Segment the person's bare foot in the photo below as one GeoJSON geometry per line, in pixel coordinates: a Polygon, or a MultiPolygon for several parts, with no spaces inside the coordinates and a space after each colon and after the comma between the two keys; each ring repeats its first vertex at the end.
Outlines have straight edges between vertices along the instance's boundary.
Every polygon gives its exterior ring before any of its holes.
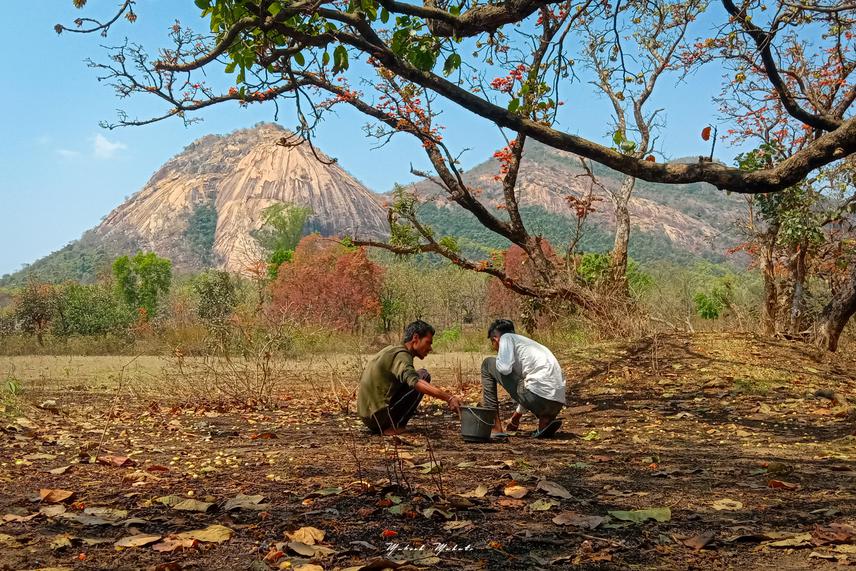
{"type": "Polygon", "coordinates": [[[507,431],[512,432],[517,432],[519,429],[519,424],[522,417],[522,414],[515,412],[510,419],[507,427],[507,431]]]}

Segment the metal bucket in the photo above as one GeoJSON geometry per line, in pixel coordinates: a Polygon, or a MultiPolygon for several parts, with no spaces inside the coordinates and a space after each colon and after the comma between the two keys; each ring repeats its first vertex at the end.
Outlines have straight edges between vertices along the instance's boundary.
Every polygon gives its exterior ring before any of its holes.
{"type": "Polygon", "coordinates": [[[469,442],[489,442],[491,430],[495,422],[498,411],[496,409],[480,407],[461,407],[461,432],[463,440],[469,442]]]}

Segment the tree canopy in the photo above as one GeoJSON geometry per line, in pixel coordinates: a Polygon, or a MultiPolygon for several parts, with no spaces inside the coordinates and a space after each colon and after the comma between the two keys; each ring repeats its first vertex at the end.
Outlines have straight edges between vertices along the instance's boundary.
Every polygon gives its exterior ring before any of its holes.
{"type": "MultiPolygon", "coordinates": [[[[199,34],[176,23],[171,33],[174,44],[151,59],[143,47],[129,42],[115,50],[109,63],[94,63],[122,96],[148,92],[167,103],[163,115],[139,120],[121,115],[118,125],[139,125],[176,115],[192,121],[191,112],[232,99],[245,104],[288,98],[298,108],[301,135],[308,137],[322,115],[336,104],[349,104],[378,122],[379,136],[405,131],[421,139],[440,175],[455,176],[454,158],[442,144],[441,128],[430,104],[438,96],[517,134],[587,158],[642,180],[666,183],[707,182],[734,192],[759,193],[781,190],[799,181],[813,170],[856,152],[856,122],[849,112],[856,93],[851,77],[854,66],[853,5],[798,4],[787,1],[721,0],[721,8],[711,15],[721,23],[716,36],[675,43],[658,39],[659,32],[694,21],[703,10],[713,11],[704,0],[606,1],[517,0],[501,2],[427,0],[421,5],[390,0],[195,0],[210,25],[211,34],[199,34]],[[557,126],[557,112],[562,96],[577,77],[576,58],[590,49],[611,54],[609,67],[597,70],[598,77],[616,75],[625,87],[644,86],[659,72],[719,60],[737,71],[722,86],[743,82],[750,70],[759,70],[760,87],[772,96],[772,101],[811,132],[811,143],[772,167],[751,172],[705,160],[690,164],[661,163],[637,156],[620,143],[613,146],[585,139],[557,126]],[[622,46],[634,34],[646,39],[665,67],[631,72],[630,65],[636,55],[622,46]],[[227,73],[236,73],[235,86],[220,94],[200,74],[223,64],[227,73]],[[354,60],[366,61],[376,77],[365,77],[364,67],[351,71],[354,60]],[[583,31],[601,29],[593,46],[583,31]],[[799,49],[803,57],[791,57],[799,49]]],[[[121,15],[134,22],[133,0],[126,0],[109,22],[81,17],[74,26],[57,25],[57,31],[107,31],[121,15]]],[[[627,98],[643,97],[628,89],[627,98]]]]}
{"type": "MultiPolygon", "coordinates": [[[[144,46],[128,41],[112,49],[108,61],[90,63],[122,98],[142,93],[162,100],[165,106],[161,115],[137,119],[122,113],[109,127],[143,125],[175,116],[189,123],[198,119],[195,112],[220,103],[291,105],[299,119],[294,136],[279,141],[286,146],[309,142],[322,119],[337,106],[349,106],[368,117],[367,135],[382,144],[398,133],[417,138],[431,165],[431,172],[412,170],[443,188],[447,197],[468,211],[482,226],[523,250],[537,278],[527,283],[510,275],[498,261],[466,258],[454,237],[441,237],[419,219],[419,201],[399,187],[389,212],[392,240],[388,243],[355,239],[356,244],[382,247],[400,254],[430,252],[442,255],[459,266],[495,276],[509,289],[531,297],[564,299],[597,312],[596,304],[573,270],[573,257],[552,258],[541,236],[525,226],[518,203],[518,175],[528,139],[532,139],[644,181],[666,183],[708,182],[723,190],[754,195],[787,190],[822,168],[852,167],[856,144],[856,120],[851,112],[856,95],[856,39],[852,30],[856,5],[753,0],[614,0],[509,0],[501,2],[431,0],[415,3],[385,0],[195,0],[210,29],[203,34],[176,23],[170,30],[172,44],[151,57],[144,46]],[[725,73],[718,92],[697,95],[717,98],[723,108],[715,129],[705,128],[700,136],[711,143],[711,155],[687,162],[665,162],[660,143],[665,125],[646,102],[669,81],[693,81],[693,73],[725,73]],[[499,126],[508,144],[495,153],[502,192],[499,202],[490,205],[464,177],[457,152],[444,141],[443,109],[453,105],[499,126]],[[606,95],[614,108],[612,134],[596,141],[577,135],[573,124],[562,126],[560,107],[572,89],[587,88],[606,95]],[[714,162],[713,151],[720,128],[730,138],[764,144],[787,139],[772,159],[747,168],[714,162]],[[234,84],[221,89],[208,79],[215,73],[234,74],[234,84]]],[[[131,23],[137,20],[133,0],[127,0],[106,20],[81,18],[72,26],[57,25],[57,32],[107,32],[124,17],[131,23]]],[[[581,204],[579,197],[568,197],[568,205],[581,204]]]]}

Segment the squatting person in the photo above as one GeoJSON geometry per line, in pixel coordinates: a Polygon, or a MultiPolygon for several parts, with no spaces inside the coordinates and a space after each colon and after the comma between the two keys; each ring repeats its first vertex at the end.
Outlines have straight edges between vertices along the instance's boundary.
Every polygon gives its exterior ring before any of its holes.
{"type": "Polygon", "coordinates": [[[432,351],[434,328],[424,321],[418,320],[407,325],[404,332],[402,344],[389,346],[383,349],[368,362],[362,374],[357,396],[357,412],[370,431],[376,434],[393,435],[402,433],[407,423],[415,413],[423,395],[428,395],[446,402],[451,410],[457,412],[462,404],[458,398],[430,384],[431,377],[426,369],[415,370],[413,363],[414,357],[423,359],[432,351]]]}
{"type": "MultiPolygon", "coordinates": [[[[561,426],[561,421],[556,418],[565,404],[565,380],[559,362],[548,348],[522,335],[516,334],[512,320],[498,319],[488,327],[488,337],[498,356],[486,358],[482,363],[481,372],[483,395],[483,406],[499,410],[497,385],[501,385],[519,405],[509,422],[508,431],[517,431],[523,414],[527,409],[539,419],[538,429],[531,435],[538,438],[553,436],[561,426]]],[[[498,411],[491,437],[504,437],[498,411]]]]}

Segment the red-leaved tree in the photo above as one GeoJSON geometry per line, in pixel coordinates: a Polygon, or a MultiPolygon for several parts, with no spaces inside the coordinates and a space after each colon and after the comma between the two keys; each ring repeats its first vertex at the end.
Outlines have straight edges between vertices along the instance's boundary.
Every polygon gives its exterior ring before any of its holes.
{"type": "Polygon", "coordinates": [[[322,324],[341,330],[356,330],[367,321],[378,316],[380,312],[380,295],[383,275],[380,267],[368,259],[364,248],[349,249],[335,241],[313,234],[303,238],[296,248],[292,262],[283,264],[272,287],[272,309],[300,322],[322,324]]]}
{"type": "MultiPolygon", "coordinates": [[[[551,317],[543,312],[544,305],[539,299],[521,295],[508,288],[498,279],[494,278],[489,281],[486,295],[488,311],[495,317],[507,318],[520,321],[523,326],[528,332],[546,324],[551,317]]],[[[540,286],[538,273],[529,257],[523,249],[516,245],[512,245],[502,255],[502,266],[506,275],[518,282],[533,286],[540,286]]],[[[548,241],[541,240],[541,248],[549,260],[558,265],[559,261],[548,241]]]]}

